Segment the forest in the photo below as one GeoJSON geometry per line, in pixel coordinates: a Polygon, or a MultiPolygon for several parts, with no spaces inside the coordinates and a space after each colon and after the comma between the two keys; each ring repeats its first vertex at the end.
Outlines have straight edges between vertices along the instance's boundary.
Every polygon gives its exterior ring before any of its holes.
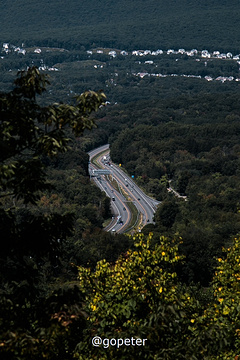
{"type": "MultiPolygon", "coordinates": [[[[148,225],[143,232],[153,231],[156,235],[163,234],[180,234],[184,240],[180,249],[186,257],[185,269],[181,275],[188,283],[194,281],[206,286],[212,278],[214,262],[212,256],[218,256],[222,246],[226,246],[239,231],[239,109],[239,98],[235,95],[224,96],[204,95],[193,97],[182,97],[176,101],[167,101],[151,104],[141,112],[141,121],[136,122],[133,115],[133,106],[126,109],[127,129],[120,129],[111,143],[111,157],[117,163],[121,163],[129,174],[134,174],[137,183],[162,202],[157,211],[155,216],[156,226],[148,225]],[[170,186],[186,199],[178,198],[167,190],[170,186]],[[148,110],[152,105],[152,111],[148,110]]],[[[114,123],[120,123],[121,115],[114,114],[114,123]]],[[[136,117],[140,111],[138,106],[136,110],[136,117]]]]}
{"type": "Polygon", "coordinates": [[[7,360],[105,360],[109,359],[188,360],[236,360],[240,358],[240,323],[239,312],[240,278],[239,266],[240,260],[240,170],[239,25],[239,4],[237,0],[201,1],[192,0],[172,1],[70,1],[71,6],[60,0],[53,2],[24,0],[20,2],[1,2],[0,97],[0,225],[1,242],[0,263],[0,358],[7,360]],[[161,201],[155,213],[154,224],[147,224],[139,234],[111,234],[103,230],[112,215],[110,201],[89,179],[87,151],[106,143],[110,144],[111,159],[128,173],[146,193],[161,201]],[[144,346],[116,346],[114,341],[120,341],[146,339],[144,346]],[[224,53],[222,57],[203,57],[201,51],[224,53]],[[93,337],[99,337],[105,342],[98,347],[92,345],[93,337]],[[144,56],[133,54],[136,49],[149,49],[144,56]],[[193,56],[186,55],[190,49],[197,49],[193,56]],[[153,55],[158,48],[163,51],[153,55]]]}
{"type": "Polygon", "coordinates": [[[1,333],[0,354],[5,359],[137,359],[227,359],[237,359],[239,347],[239,260],[239,98],[235,92],[215,94],[182,95],[174,99],[142,100],[114,106],[105,106],[106,96],[101,92],[87,91],[65,103],[46,104],[40,100],[49,85],[49,78],[34,67],[19,73],[12,90],[1,93],[1,260],[1,333]],[[155,214],[155,224],[147,225],[139,235],[112,235],[101,230],[105,221],[111,216],[108,199],[90,182],[87,174],[88,158],[84,150],[106,141],[110,142],[111,158],[116,162],[121,161],[124,168],[129,174],[134,174],[137,182],[148,193],[162,201],[155,214]],[[146,339],[147,343],[144,347],[93,347],[90,340],[96,335],[104,339],[128,339],[133,335],[134,339],[146,339]],[[179,198],[170,191],[171,187],[179,193],[179,198]]]}

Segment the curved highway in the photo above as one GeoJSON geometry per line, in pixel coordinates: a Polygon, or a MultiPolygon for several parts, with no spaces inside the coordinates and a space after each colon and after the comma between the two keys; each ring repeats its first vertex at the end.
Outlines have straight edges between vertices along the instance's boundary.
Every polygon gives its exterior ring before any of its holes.
{"type": "Polygon", "coordinates": [[[112,221],[104,230],[121,233],[128,230],[131,219],[131,212],[128,206],[129,201],[133,203],[139,212],[139,224],[140,228],[149,223],[153,223],[153,217],[157,206],[160,202],[153,199],[146,195],[134,182],[132,178],[127,175],[120,167],[111,162],[110,155],[109,144],[105,145],[93,150],[88,153],[90,158],[89,165],[89,174],[94,180],[97,186],[111,198],[111,204],[114,215],[112,221]],[[111,175],[99,175],[92,177],[94,171],[101,169],[106,171],[107,169],[111,175]],[[117,191],[112,184],[113,180],[118,187],[117,191]]]}

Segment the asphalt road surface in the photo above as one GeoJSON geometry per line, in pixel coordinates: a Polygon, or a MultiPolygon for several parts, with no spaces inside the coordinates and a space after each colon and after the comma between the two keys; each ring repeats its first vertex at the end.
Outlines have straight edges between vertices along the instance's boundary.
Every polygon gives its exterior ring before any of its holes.
{"type": "Polygon", "coordinates": [[[115,232],[122,233],[129,229],[129,225],[131,220],[131,212],[128,205],[131,201],[135,206],[139,213],[140,228],[145,225],[153,222],[153,217],[157,206],[160,202],[153,199],[146,195],[135,183],[132,178],[127,175],[122,169],[111,161],[108,144],[105,145],[93,150],[88,153],[90,158],[89,167],[89,174],[95,182],[97,186],[111,198],[111,203],[112,211],[114,216],[111,223],[104,230],[115,232]],[[111,175],[101,175],[92,177],[93,171],[98,169],[100,167],[106,170],[110,170],[111,175]],[[115,187],[117,183],[117,189],[114,188],[110,180],[115,180],[115,187]],[[97,163],[99,167],[91,162],[95,157],[95,163],[97,163]]]}

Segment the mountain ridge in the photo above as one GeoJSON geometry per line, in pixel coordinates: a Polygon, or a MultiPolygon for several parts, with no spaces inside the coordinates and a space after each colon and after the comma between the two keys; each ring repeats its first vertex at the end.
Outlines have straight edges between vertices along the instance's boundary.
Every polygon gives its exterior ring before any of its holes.
{"type": "Polygon", "coordinates": [[[0,28],[2,41],[11,41],[26,42],[30,45],[43,45],[51,41],[71,48],[83,46],[87,47],[92,45],[117,47],[129,49],[135,47],[166,48],[179,46],[188,48],[197,47],[212,49],[216,46],[222,50],[230,47],[231,51],[240,48],[240,31],[237,26],[240,13],[240,4],[237,0],[223,1],[212,1],[182,0],[181,2],[173,0],[167,2],[154,0],[144,1],[134,0],[104,1],[84,0],[80,1],[72,0],[67,2],[60,0],[49,2],[45,0],[35,1],[23,0],[20,5],[17,1],[9,2],[5,1],[0,7],[1,15],[1,23],[0,28]]]}

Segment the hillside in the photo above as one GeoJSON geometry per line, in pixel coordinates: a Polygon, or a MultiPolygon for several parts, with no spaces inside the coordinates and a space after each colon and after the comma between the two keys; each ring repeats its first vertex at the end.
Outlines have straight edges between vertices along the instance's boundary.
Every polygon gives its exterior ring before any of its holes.
{"type": "Polygon", "coordinates": [[[240,48],[240,40],[238,22],[240,11],[239,1],[235,0],[226,1],[222,0],[203,1],[193,0],[184,0],[180,1],[172,0],[166,1],[121,0],[117,1],[87,0],[78,1],[74,0],[65,1],[59,0],[51,2],[45,0],[35,1],[24,0],[20,2],[16,1],[2,1],[0,7],[1,17],[0,32],[2,41],[16,42],[31,45],[63,46],[67,48],[74,48],[97,46],[106,46],[122,48],[127,50],[135,47],[144,48],[193,47],[223,50],[236,51],[240,48]]]}
{"type": "MultiPolygon", "coordinates": [[[[132,0],[6,1],[0,3],[1,18],[0,67],[0,224],[1,243],[0,264],[0,360],[89,360],[98,359],[181,360],[240,360],[240,314],[239,309],[240,271],[240,57],[239,0],[132,0]],[[160,202],[154,216],[154,224],[150,222],[132,236],[104,230],[115,212],[111,199],[88,178],[89,157],[85,152],[104,144],[109,144],[111,160],[136,181],[129,189],[134,193],[125,202],[138,202],[144,210],[144,200],[133,196],[138,186],[160,202]]],[[[102,177],[102,184],[109,186],[102,177]]]]}

